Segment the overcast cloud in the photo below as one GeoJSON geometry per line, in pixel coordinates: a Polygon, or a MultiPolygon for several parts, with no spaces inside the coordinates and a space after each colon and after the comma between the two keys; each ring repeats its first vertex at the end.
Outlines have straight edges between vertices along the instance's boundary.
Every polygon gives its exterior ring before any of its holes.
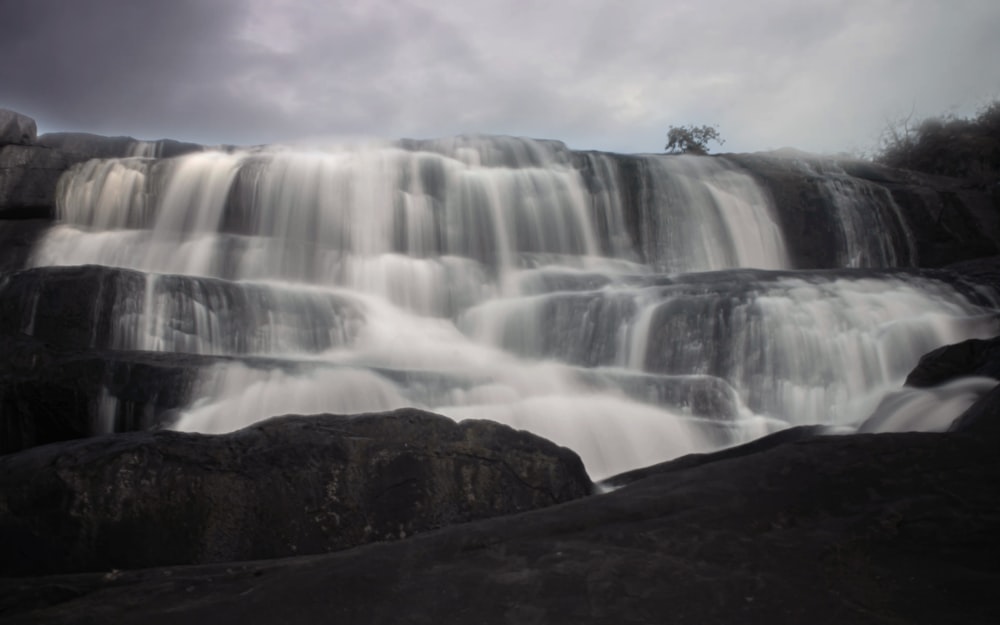
{"type": "Polygon", "coordinates": [[[914,111],[917,117],[950,112],[968,114],[1000,93],[1000,3],[995,0],[829,0],[593,0],[484,2],[457,0],[0,0],[0,106],[21,111],[37,119],[41,131],[76,130],[150,138],[169,137],[208,143],[254,144],[317,137],[431,137],[473,132],[561,139],[573,147],[633,152],[659,152],[670,124],[717,124],[727,143],[723,150],[750,151],[789,146],[823,153],[868,148],[889,118],[914,111]]]}

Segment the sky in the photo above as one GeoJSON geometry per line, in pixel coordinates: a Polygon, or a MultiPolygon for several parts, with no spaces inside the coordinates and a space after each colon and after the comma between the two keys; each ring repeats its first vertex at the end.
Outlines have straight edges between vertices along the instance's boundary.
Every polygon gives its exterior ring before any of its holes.
{"type": "Polygon", "coordinates": [[[869,151],[888,122],[911,114],[914,119],[948,113],[967,115],[1000,95],[1000,0],[627,0],[0,0],[0,105],[36,118],[40,132],[69,131],[243,145],[280,142],[441,137],[462,134],[501,134],[563,140],[569,147],[636,153],[662,151],[670,125],[715,125],[726,143],[711,150],[741,152],[791,147],[821,153],[869,151]]]}

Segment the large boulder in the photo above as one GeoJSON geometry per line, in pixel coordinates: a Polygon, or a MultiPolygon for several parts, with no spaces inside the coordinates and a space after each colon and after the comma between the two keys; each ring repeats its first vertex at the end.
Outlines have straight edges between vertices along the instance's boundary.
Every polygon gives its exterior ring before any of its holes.
{"type": "Polygon", "coordinates": [[[8,109],[0,108],[0,146],[7,145],[30,145],[35,141],[37,132],[36,122],[32,118],[8,109]]]}
{"type": "Polygon", "coordinates": [[[534,509],[578,498],[590,493],[591,483],[577,454],[529,433],[486,421],[455,422],[445,417],[406,408],[391,413],[356,416],[291,416],[269,420],[227,435],[213,436],[166,431],[126,433],[40,447],[0,458],[0,554],[0,575],[17,575],[260,559],[333,551],[376,541],[396,540],[450,524],[534,509]]]}

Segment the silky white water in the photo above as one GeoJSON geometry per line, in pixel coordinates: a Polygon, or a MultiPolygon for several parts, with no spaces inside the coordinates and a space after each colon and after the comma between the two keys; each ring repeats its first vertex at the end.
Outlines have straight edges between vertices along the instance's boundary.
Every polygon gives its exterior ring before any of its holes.
{"type": "MultiPolygon", "coordinates": [[[[773,202],[749,173],[721,158],[632,156],[627,168],[610,155],[572,153],[557,144],[509,138],[460,138],[454,140],[304,151],[288,149],[197,153],[171,159],[139,157],[84,163],[62,178],[59,193],[59,224],[34,250],[34,266],[98,264],[146,272],[143,290],[107,295],[123,302],[112,347],[235,357],[206,369],[176,428],[220,433],[284,413],[359,413],[415,405],[456,418],[489,418],[541,434],[580,453],[593,478],[742,441],[791,425],[817,423],[853,427],[863,420],[927,350],[967,338],[993,335],[997,329],[993,308],[975,304],[947,284],[913,275],[851,272],[793,272],[773,202]]],[[[854,234],[844,242],[845,264],[876,266],[899,262],[881,240],[862,229],[865,193],[833,181],[841,223],[854,234]]]]}

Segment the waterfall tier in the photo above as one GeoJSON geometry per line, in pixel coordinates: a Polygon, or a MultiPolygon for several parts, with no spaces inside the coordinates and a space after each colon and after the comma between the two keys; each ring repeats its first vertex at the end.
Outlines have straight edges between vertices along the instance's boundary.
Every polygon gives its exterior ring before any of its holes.
{"type": "Polygon", "coordinates": [[[4,313],[28,334],[43,333],[38,311],[75,305],[54,296],[46,267],[94,265],[97,306],[88,317],[90,348],[184,353],[226,357],[205,368],[176,428],[224,432],[279,413],[375,411],[407,406],[427,408],[455,418],[489,418],[534,431],[578,451],[595,477],[752,438],[796,423],[856,427],[870,414],[886,391],[899,385],[922,353],[949,342],[997,333],[994,304],[925,274],[879,270],[916,263],[913,237],[891,194],[836,170],[801,162],[792,166],[820,180],[828,253],[843,270],[804,272],[782,202],[736,159],[675,156],[624,156],[573,152],[556,143],[507,138],[461,138],[320,150],[278,149],[194,152],[166,159],[143,156],[87,161],[66,172],[58,186],[58,221],[34,247],[31,270],[6,279],[0,289],[23,304],[4,313]]]}

